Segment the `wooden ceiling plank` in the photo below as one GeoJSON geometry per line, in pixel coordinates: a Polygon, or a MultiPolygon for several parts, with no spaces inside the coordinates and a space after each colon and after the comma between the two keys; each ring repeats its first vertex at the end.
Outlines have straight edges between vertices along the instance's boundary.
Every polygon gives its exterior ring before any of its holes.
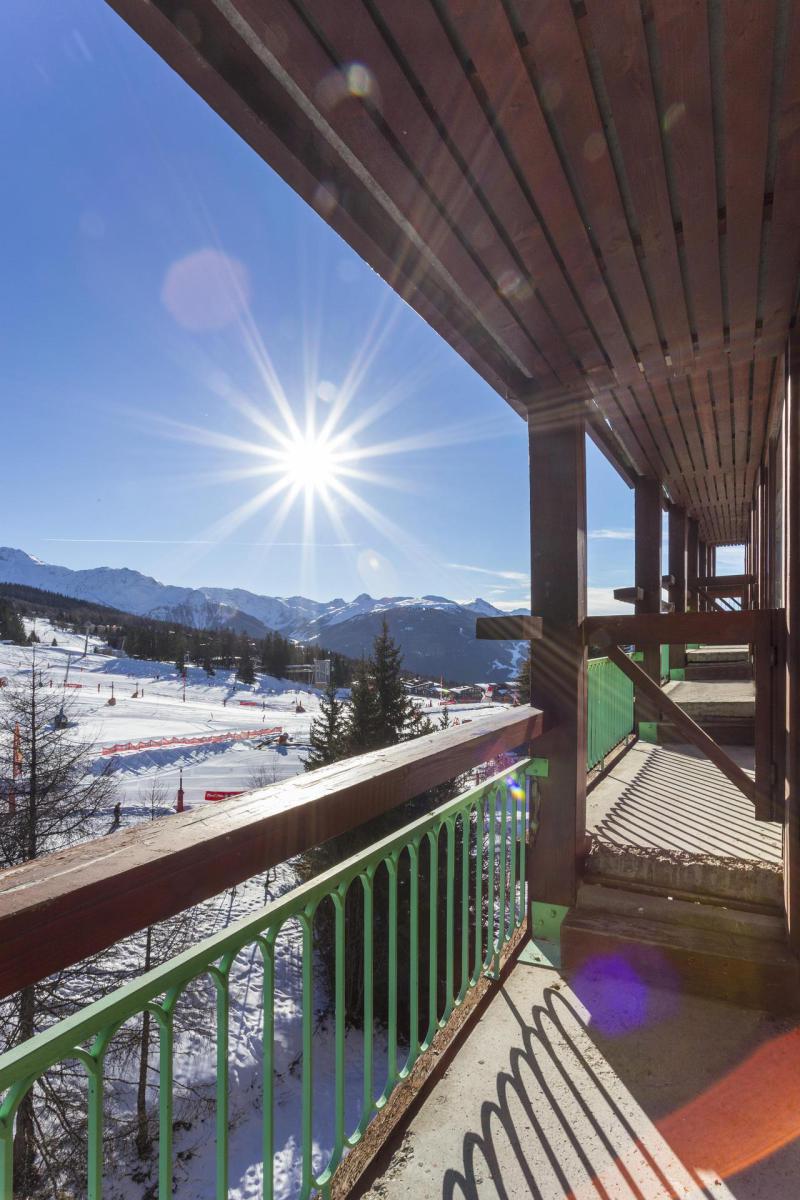
{"type": "Polygon", "coordinates": [[[743,474],[749,460],[749,440],[751,409],[751,386],[752,366],[752,362],[731,364],[730,375],[732,392],[735,440],[734,445],[734,465],[740,490],[736,493],[738,498],[744,497],[741,488],[743,474]]]}
{"type": "Polygon", "coordinates": [[[668,192],[658,115],[653,90],[648,53],[640,7],[629,0],[585,0],[593,38],[609,97],[629,188],[635,210],[652,290],[673,365],[690,364],[694,354],[668,192]]]}
{"type": "Polygon", "coordinates": [[[729,338],[732,344],[741,341],[746,346],[754,343],[769,123],[770,92],[775,26],[775,0],[759,0],[755,3],[724,0],[724,69],[726,245],[729,338]]]}
{"type": "Polygon", "coordinates": [[[319,106],[327,122],[395,205],[449,274],[470,298],[488,327],[504,342],[533,378],[541,377],[542,359],[527,330],[509,309],[417,181],[377,127],[364,104],[357,96],[342,97],[338,103],[323,105],[320,99],[320,89],[335,73],[335,66],[286,0],[270,0],[269,21],[263,15],[261,8],[249,0],[239,0],[238,10],[258,37],[274,53],[283,55],[292,78],[315,107],[319,106]]]}
{"type": "Polygon", "coordinates": [[[696,332],[700,351],[720,352],[723,345],[723,315],[718,236],[717,195],[709,48],[708,16],[706,3],[676,5],[673,0],[653,0],[652,9],[659,51],[659,63],[662,97],[662,128],[670,150],[684,240],[686,268],[696,332]]]}
{"type": "Polygon", "coordinates": [[[609,284],[615,295],[639,357],[645,368],[660,369],[665,365],[658,331],[630,232],[616,175],[606,147],[602,120],[584,56],[583,45],[570,0],[514,0],[513,18],[525,44],[520,52],[535,83],[571,174],[572,183],[602,258],[609,284]]]}
{"type": "Polygon", "coordinates": [[[492,4],[456,7],[450,11],[450,22],[474,65],[517,167],[521,173],[545,225],[618,377],[631,378],[638,369],[629,341],[610,296],[569,183],[562,166],[505,11],[497,0],[492,4]]]}
{"type": "Polygon", "coordinates": [[[730,384],[727,365],[727,360],[724,364],[711,370],[710,374],[715,408],[715,416],[723,467],[727,471],[732,471],[734,466],[733,455],[733,425],[730,401],[730,384]]]}
{"type": "MultiPolygon", "coordinates": [[[[373,6],[417,78],[424,82],[426,96],[451,141],[479,184],[485,189],[527,269],[532,282],[556,324],[549,338],[578,346],[578,359],[586,369],[606,365],[605,357],[588,327],[539,223],[534,216],[475,95],[456,54],[428,0],[408,0],[400,5],[382,0],[373,0],[373,6]]],[[[550,359],[561,379],[568,378],[567,358],[550,359]]],[[[503,285],[512,290],[526,285],[512,273],[503,285]]],[[[316,0],[320,10],[338,8],[316,0]]],[[[571,351],[568,360],[574,378],[576,371],[571,351]]],[[[495,230],[486,233],[496,237],[495,230]]]]}
{"type": "Polygon", "coordinates": [[[720,448],[714,418],[707,376],[706,372],[701,371],[692,375],[689,381],[696,406],[702,439],[709,471],[715,474],[722,469],[720,448]]]}
{"type": "Polygon", "coordinates": [[[669,472],[664,455],[654,439],[649,423],[643,416],[638,398],[632,388],[628,387],[613,388],[610,393],[636,437],[651,466],[650,472],[663,479],[669,472]]]}
{"type": "MultiPolygon", "coordinates": [[[[335,6],[311,1],[304,6],[309,18],[328,42],[340,63],[356,62],[367,67],[377,84],[376,103],[381,117],[449,218],[456,223],[476,257],[480,258],[493,280],[500,281],[519,277],[518,264],[502,239],[493,234],[491,217],[415,92],[360,0],[342,0],[335,6]]],[[[531,287],[520,286],[505,295],[506,302],[512,307],[537,347],[559,339],[559,335],[531,287]]],[[[536,379],[555,381],[546,354],[540,358],[536,379]]],[[[568,364],[565,383],[575,376],[574,366],[565,353],[557,362],[568,364]]],[[[331,75],[332,86],[336,85],[335,73],[331,75]]],[[[437,243],[435,235],[431,235],[434,249],[437,243]]],[[[336,104],[348,103],[346,98],[336,104]]]]}
{"type": "Polygon", "coordinates": [[[772,206],[766,253],[765,288],[762,312],[763,326],[761,340],[768,345],[776,337],[782,344],[790,323],[800,268],[800,154],[800,13],[800,4],[794,3],[790,12],[782,90],[777,113],[777,144],[772,206]]]}

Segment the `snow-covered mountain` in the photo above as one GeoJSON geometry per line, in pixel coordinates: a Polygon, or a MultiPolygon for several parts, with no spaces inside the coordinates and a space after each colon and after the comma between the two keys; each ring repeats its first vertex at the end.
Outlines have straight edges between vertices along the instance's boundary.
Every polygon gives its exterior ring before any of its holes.
{"type": "Polygon", "coordinates": [[[77,570],[45,563],[21,550],[0,547],[0,582],[22,584],[112,606],[123,611],[201,628],[229,627],[258,636],[271,629],[298,641],[313,642],[357,658],[368,651],[384,617],[394,637],[402,647],[407,668],[418,672],[463,681],[507,679],[515,670],[521,644],[475,641],[475,616],[500,614],[500,610],[481,598],[463,604],[440,596],[374,598],[364,592],[350,602],[338,597],[325,603],[300,596],[278,597],[260,595],[240,588],[188,588],[165,584],[132,569],[103,567],[77,570]]]}

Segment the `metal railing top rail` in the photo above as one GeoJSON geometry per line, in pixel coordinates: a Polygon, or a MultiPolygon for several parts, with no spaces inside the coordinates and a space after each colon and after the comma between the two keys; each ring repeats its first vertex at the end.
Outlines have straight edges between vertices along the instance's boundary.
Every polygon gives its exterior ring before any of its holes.
{"type": "Polygon", "coordinates": [[[543,730],[541,710],[523,706],[389,748],[352,758],[256,791],[228,805],[207,806],[107,836],[0,872],[0,998],[93,955],[127,936],[175,914],[335,836],[352,829],[468,769],[509,750],[529,745],[543,730]]]}

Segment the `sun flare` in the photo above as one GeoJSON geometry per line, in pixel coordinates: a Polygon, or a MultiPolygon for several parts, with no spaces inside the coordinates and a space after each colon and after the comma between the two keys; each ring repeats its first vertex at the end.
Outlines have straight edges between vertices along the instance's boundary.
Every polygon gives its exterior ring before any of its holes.
{"type": "Polygon", "coordinates": [[[311,431],[294,437],[281,454],[277,464],[278,472],[282,474],[289,485],[311,495],[324,493],[338,480],[341,465],[339,457],[328,439],[311,431]]]}

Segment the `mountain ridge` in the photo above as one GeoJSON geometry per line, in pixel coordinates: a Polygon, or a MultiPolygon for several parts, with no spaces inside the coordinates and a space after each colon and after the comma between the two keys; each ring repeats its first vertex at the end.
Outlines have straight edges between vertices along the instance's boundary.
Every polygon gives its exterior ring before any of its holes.
{"type": "Polygon", "coordinates": [[[188,587],[166,584],[131,568],[96,567],[77,570],[47,563],[20,549],[0,546],[0,582],[24,584],[107,605],[141,616],[177,622],[197,628],[231,628],[258,638],[273,630],[293,640],[318,644],[356,658],[367,651],[384,618],[403,652],[407,669],[460,681],[508,679],[516,669],[523,643],[481,642],[475,641],[475,615],[508,615],[481,598],[462,603],[437,595],[374,598],[365,592],[348,601],[341,597],[321,602],[302,596],[285,597],[262,595],[242,588],[188,587]]]}

